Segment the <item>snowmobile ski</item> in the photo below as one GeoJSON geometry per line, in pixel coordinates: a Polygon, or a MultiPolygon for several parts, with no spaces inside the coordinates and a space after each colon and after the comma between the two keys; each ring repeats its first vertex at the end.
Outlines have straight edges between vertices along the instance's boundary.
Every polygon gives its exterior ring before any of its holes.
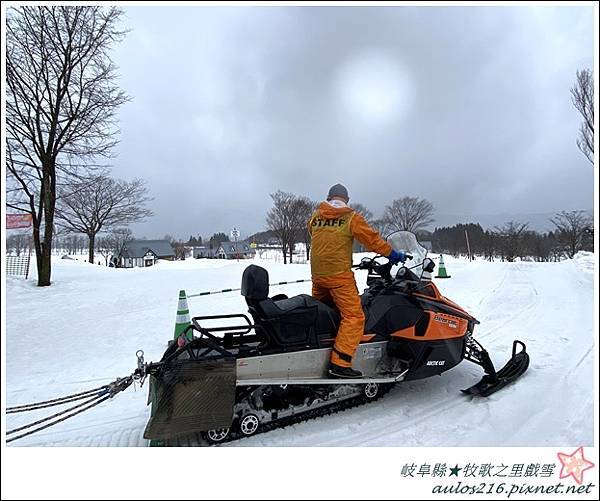
{"type": "Polygon", "coordinates": [[[497,372],[487,374],[476,384],[468,388],[460,391],[468,395],[486,397],[496,392],[517,379],[526,372],[529,365],[529,356],[526,350],[525,344],[521,341],[515,340],[513,343],[513,350],[511,359],[497,372]],[[517,353],[517,346],[521,346],[521,351],[517,353]]]}

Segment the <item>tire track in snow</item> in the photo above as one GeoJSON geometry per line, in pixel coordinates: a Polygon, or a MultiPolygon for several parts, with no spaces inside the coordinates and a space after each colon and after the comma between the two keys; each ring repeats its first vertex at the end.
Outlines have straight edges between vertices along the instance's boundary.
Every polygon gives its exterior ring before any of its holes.
{"type": "Polygon", "coordinates": [[[592,353],[593,349],[593,346],[590,346],[586,352],[584,354],[579,360],[573,369],[572,369],[567,373],[570,374],[580,367],[579,366],[587,359],[587,357],[592,353]]]}
{"type": "MultiPolygon", "coordinates": [[[[590,290],[590,283],[574,270],[574,263],[566,262],[562,268],[558,268],[550,282],[543,275],[539,279],[546,287],[541,310],[522,326],[522,330],[542,335],[529,336],[529,343],[532,363],[529,372],[522,377],[531,379],[531,387],[525,386],[522,391],[525,399],[520,412],[521,422],[518,427],[507,431],[506,444],[520,444],[529,439],[527,430],[535,430],[538,435],[538,445],[556,445],[568,439],[556,437],[568,437],[569,441],[576,437],[579,444],[592,436],[586,409],[593,408],[593,395],[582,382],[590,381],[591,369],[582,367],[594,349],[592,332],[587,333],[586,342],[569,342],[576,338],[559,336],[552,338],[561,329],[554,322],[563,322],[565,331],[572,327],[567,321],[571,317],[579,317],[589,311],[587,301],[591,296],[580,296],[580,289],[590,290]],[[548,315],[552,311],[559,311],[566,308],[571,312],[570,317],[548,315]],[[562,411],[556,413],[554,398],[559,395],[562,411]],[[550,395],[549,400],[544,400],[541,395],[550,395]],[[556,283],[560,284],[560,292],[557,293],[556,283]],[[545,408],[554,408],[555,411],[547,412],[545,408]]],[[[533,277],[545,270],[538,268],[529,273],[533,277]]]]}
{"type": "Polygon", "coordinates": [[[92,435],[69,435],[69,429],[62,432],[57,432],[55,438],[51,435],[43,434],[36,435],[40,440],[31,439],[18,445],[26,447],[52,446],[71,447],[135,447],[146,446],[147,442],[143,437],[144,427],[140,427],[136,426],[92,435]]]}
{"type": "Polygon", "coordinates": [[[504,273],[502,278],[499,284],[491,291],[482,296],[480,300],[477,305],[478,308],[482,306],[483,303],[487,301],[487,299],[491,297],[495,294],[500,290],[502,289],[510,271],[508,267],[505,267],[504,273]]]}
{"type": "MultiPolygon", "coordinates": [[[[538,291],[527,276],[521,267],[514,263],[509,264],[515,265],[508,268],[507,276],[516,273],[518,276],[523,278],[522,282],[527,286],[527,290],[523,298],[525,302],[524,306],[520,306],[517,312],[507,317],[501,316],[496,320],[500,324],[492,328],[483,332],[477,336],[480,339],[484,339],[497,332],[501,329],[504,329],[523,317],[537,306],[540,300],[538,291]]],[[[514,295],[511,294],[509,300],[498,297],[495,303],[506,309],[514,299],[514,295]]],[[[499,288],[495,289],[502,294],[506,294],[505,290],[499,288]]],[[[513,280],[514,285],[520,283],[513,280]]],[[[482,324],[485,322],[485,317],[483,317],[482,324]]],[[[511,290],[509,287],[508,291],[509,295],[511,290]]]]}

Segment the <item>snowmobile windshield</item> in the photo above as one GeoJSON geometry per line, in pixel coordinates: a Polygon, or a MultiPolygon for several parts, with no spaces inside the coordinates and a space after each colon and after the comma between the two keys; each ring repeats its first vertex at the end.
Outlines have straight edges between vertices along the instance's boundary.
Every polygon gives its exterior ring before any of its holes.
{"type": "Polygon", "coordinates": [[[427,255],[427,249],[421,245],[419,243],[415,234],[408,231],[397,231],[390,234],[386,239],[395,251],[403,251],[413,256],[412,263],[411,261],[407,261],[406,265],[410,267],[417,265],[412,271],[418,276],[420,276],[422,271],[422,263],[427,255]]]}

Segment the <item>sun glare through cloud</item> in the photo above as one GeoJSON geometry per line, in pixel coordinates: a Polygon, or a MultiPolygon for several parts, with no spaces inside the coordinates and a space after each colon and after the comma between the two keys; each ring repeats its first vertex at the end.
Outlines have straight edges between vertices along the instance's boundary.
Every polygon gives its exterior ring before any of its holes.
{"type": "Polygon", "coordinates": [[[362,125],[379,126],[388,124],[402,119],[410,108],[414,100],[414,86],[410,72],[401,61],[383,52],[372,50],[359,53],[344,62],[337,73],[336,88],[343,110],[360,119],[362,125]]]}

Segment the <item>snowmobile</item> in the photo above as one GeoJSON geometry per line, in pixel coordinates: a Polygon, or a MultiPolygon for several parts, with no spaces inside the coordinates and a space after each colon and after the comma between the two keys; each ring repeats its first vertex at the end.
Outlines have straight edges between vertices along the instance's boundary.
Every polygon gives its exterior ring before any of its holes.
{"type": "Polygon", "coordinates": [[[481,366],[486,374],[479,382],[462,392],[475,397],[486,397],[519,378],[527,369],[530,360],[524,343],[514,340],[512,357],[501,370],[496,370],[487,352],[472,334],[479,321],[457,304],[442,295],[430,278],[435,264],[411,232],[396,232],[387,238],[394,249],[404,251],[406,258],[393,274],[394,266],[383,256],[365,257],[354,268],[367,271],[367,287],[361,297],[366,319],[364,335],[354,357],[353,367],[364,374],[360,379],[331,379],[327,373],[328,362],[341,317],[333,305],[321,302],[306,293],[291,297],[281,294],[269,297],[269,278],[267,270],[252,263],[243,273],[241,287],[250,314],[230,314],[193,317],[189,330],[176,341],[171,341],[160,362],[145,364],[142,371],[150,376],[148,403],[152,404],[151,415],[144,434],[145,439],[166,445],[189,445],[194,436],[196,442],[216,444],[319,416],[378,399],[397,383],[439,375],[466,360],[481,366]],[[231,325],[206,326],[216,321],[227,322],[231,325]],[[416,264],[410,268],[405,262],[413,259],[416,264]]]}

